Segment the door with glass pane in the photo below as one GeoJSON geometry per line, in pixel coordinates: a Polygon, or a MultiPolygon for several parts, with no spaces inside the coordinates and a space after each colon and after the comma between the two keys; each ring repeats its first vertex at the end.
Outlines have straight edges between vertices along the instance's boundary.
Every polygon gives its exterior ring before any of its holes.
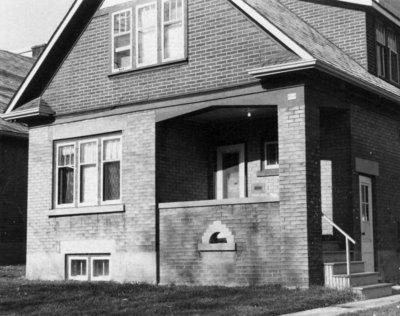
{"type": "Polygon", "coordinates": [[[216,184],[216,195],[217,199],[224,199],[241,198],[245,197],[245,178],[244,155],[244,144],[237,144],[239,145],[223,146],[219,147],[217,151],[217,161],[216,184]]]}
{"type": "Polygon", "coordinates": [[[360,214],[361,236],[361,243],[362,259],[365,263],[366,271],[374,271],[374,253],[373,230],[373,214],[372,191],[372,182],[370,177],[360,176],[359,179],[360,201],[360,214]]]}

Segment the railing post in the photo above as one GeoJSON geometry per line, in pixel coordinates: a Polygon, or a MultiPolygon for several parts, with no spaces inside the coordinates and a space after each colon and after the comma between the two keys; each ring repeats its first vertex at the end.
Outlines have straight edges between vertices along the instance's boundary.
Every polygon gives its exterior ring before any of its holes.
{"type": "Polygon", "coordinates": [[[350,278],[351,274],[350,260],[350,256],[349,241],[347,237],[346,236],[346,256],[347,270],[347,274],[350,278]]]}

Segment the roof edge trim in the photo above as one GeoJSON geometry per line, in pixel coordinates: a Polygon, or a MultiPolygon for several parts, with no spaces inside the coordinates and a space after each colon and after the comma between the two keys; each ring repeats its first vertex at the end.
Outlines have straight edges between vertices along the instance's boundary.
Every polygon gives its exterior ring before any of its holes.
{"type": "Polygon", "coordinates": [[[45,60],[60,36],[63,32],[83,2],[83,0],[76,0],[72,7],[69,11],[59,27],[58,28],[43,52],[31,70],[21,86],[17,91],[17,92],[13,97],[11,102],[7,108],[5,115],[9,114],[14,108],[18,102],[24,91],[31,82],[39,68],[40,68],[44,60],[45,60]]]}
{"type": "Polygon", "coordinates": [[[0,119],[1,118],[7,121],[26,118],[33,117],[37,116],[46,117],[54,115],[54,112],[50,109],[45,109],[41,107],[42,108],[35,108],[17,111],[12,112],[10,113],[6,113],[2,115],[0,115],[0,119]]]}
{"type": "Polygon", "coordinates": [[[267,31],[269,32],[296,54],[303,59],[309,60],[313,58],[309,53],[274,25],[249,5],[242,0],[228,0],[232,3],[237,7],[248,15],[252,19],[260,25],[267,31]]]}
{"type": "Polygon", "coordinates": [[[248,73],[253,76],[260,79],[265,77],[282,73],[305,70],[314,68],[328,74],[352,84],[366,90],[377,94],[385,98],[394,102],[399,103],[400,101],[400,97],[396,95],[365,81],[357,79],[350,75],[338,69],[333,66],[319,60],[303,60],[305,61],[295,62],[283,64],[248,70],[248,73]]]}

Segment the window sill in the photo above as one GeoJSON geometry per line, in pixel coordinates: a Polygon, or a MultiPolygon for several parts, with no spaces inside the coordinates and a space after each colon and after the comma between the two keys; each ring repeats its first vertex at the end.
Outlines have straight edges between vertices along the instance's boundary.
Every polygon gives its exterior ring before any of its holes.
{"type": "Polygon", "coordinates": [[[125,212],[125,208],[124,204],[115,204],[113,205],[101,205],[85,207],[74,207],[68,208],[52,209],[48,211],[48,217],[52,217],[71,216],[82,215],[103,214],[112,213],[120,213],[125,212]]]}
{"type": "Polygon", "coordinates": [[[273,168],[261,170],[257,172],[257,177],[266,177],[275,176],[279,176],[279,167],[275,167],[277,168],[273,168]]]}
{"type": "Polygon", "coordinates": [[[236,251],[236,243],[231,243],[211,244],[207,244],[199,243],[198,246],[198,250],[201,252],[223,252],[232,251],[230,252],[236,251]]]}
{"type": "Polygon", "coordinates": [[[183,65],[188,63],[188,58],[183,58],[185,59],[181,59],[173,61],[165,62],[163,63],[146,66],[140,67],[138,68],[134,68],[126,70],[113,72],[110,72],[108,76],[110,78],[121,75],[132,73],[143,73],[157,70],[172,67],[183,65]]]}

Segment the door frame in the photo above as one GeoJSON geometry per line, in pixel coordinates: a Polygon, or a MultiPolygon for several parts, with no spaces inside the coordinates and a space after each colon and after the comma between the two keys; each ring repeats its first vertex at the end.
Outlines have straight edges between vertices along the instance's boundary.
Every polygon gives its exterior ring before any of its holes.
{"type": "Polygon", "coordinates": [[[374,235],[374,203],[372,185],[372,178],[364,175],[359,175],[359,203],[360,225],[360,235],[361,251],[362,259],[365,263],[366,269],[374,271],[375,265],[375,258],[374,235]],[[369,199],[368,208],[371,238],[372,242],[372,259],[370,262],[366,262],[366,258],[364,258],[363,239],[365,232],[362,231],[363,227],[362,228],[363,222],[362,209],[361,204],[362,206],[362,185],[366,185],[368,188],[368,193],[369,199]]]}
{"type": "Polygon", "coordinates": [[[245,185],[245,146],[242,142],[242,144],[238,144],[225,146],[219,146],[217,149],[217,161],[216,182],[215,189],[216,195],[216,199],[221,200],[219,199],[224,199],[223,195],[224,191],[223,173],[222,166],[222,156],[226,153],[230,153],[239,152],[239,197],[244,199],[246,194],[245,185]]]}

